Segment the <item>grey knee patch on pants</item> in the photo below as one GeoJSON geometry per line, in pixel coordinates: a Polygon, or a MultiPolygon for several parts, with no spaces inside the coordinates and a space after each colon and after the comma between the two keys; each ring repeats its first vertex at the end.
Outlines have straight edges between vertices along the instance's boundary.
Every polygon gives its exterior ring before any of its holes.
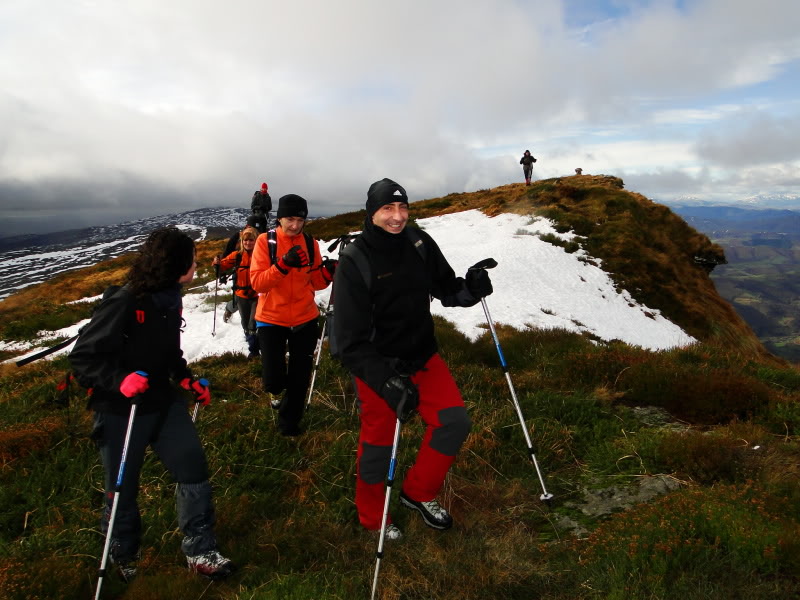
{"type": "Polygon", "coordinates": [[[217,544],[214,533],[215,513],[212,501],[212,489],[209,481],[189,484],[179,483],[177,489],[177,509],[179,526],[185,536],[182,542],[182,550],[186,556],[195,556],[216,548],[217,544]]]}
{"type": "Polygon", "coordinates": [[[391,446],[380,446],[369,444],[365,442],[361,445],[363,449],[359,464],[359,474],[360,478],[364,483],[371,484],[375,484],[383,482],[388,472],[388,469],[391,458],[391,446]]]}
{"type": "Polygon", "coordinates": [[[464,406],[456,406],[440,410],[438,415],[441,426],[435,429],[432,435],[430,443],[430,447],[439,452],[447,456],[455,456],[469,433],[471,428],[471,421],[464,406]]]}

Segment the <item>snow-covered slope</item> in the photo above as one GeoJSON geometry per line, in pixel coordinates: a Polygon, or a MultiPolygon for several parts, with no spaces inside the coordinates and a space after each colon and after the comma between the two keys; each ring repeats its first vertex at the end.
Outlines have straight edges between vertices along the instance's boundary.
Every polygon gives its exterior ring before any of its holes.
{"type": "MultiPolygon", "coordinates": [[[[618,339],[653,351],[692,344],[694,339],[654,310],[636,303],[625,290],[617,291],[610,277],[600,267],[589,263],[582,251],[567,253],[564,249],[541,240],[537,234],[553,234],[568,239],[570,234],[557,234],[550,221],[506,213],[491,219],[477,210],[418,220],[418,224],[433,236],[458,275],[463,275],[470,266],[487,257],[493,257],[499,265],[490,272],[495,292],[486,299],[493,321],[516,327],[559,328],[579,332],[588,332],[604,340],[618,339]]],[[[206,300],[213,295],[213,281],[198,292],[184,295],[184,316],[187,323],[182,342],[185,354],[190,361],[229,351],[245,353],[246,348],[237,314],[227,324],[222,321],[223,304],[218,303],[215,335],[211,336],[215,315],[206,300]]],[[[487,334],[485,327],[486,319],[481,304],[468,308],[445,308],[435,300],[431,310],[452,322],[470,339],[487,334]]],[[[317,299],[322,306],[327,305],[330,289],[318,292],[317,299]]],[[[57,333],[66,337],[78,331],[79,324],[57,333]]],[[[320,241],[323,248],[330,242],[320,241]]]]}

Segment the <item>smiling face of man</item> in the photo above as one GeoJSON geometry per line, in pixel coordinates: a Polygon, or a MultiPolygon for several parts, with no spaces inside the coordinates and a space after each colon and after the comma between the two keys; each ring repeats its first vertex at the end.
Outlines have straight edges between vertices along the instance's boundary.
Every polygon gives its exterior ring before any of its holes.
{"type": "Polygon", "coordinates": [[[372,216],[372,223],[376,226],[390,233],[395,234],[402,232],[407,223],[409,215],[409,210],[407,202],[396,202],[385,204],[378,208],[372,216]]]}

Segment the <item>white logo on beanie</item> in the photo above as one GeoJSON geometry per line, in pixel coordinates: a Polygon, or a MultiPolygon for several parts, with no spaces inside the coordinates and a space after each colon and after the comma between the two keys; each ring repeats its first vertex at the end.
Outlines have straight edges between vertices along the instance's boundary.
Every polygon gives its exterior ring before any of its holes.
{"type": "Polygon", "coordinates": [[[395,193],[394,191],[393,196],[403,196],[403,193],[398,189],[399,190],[395,190],[395,193]]]}

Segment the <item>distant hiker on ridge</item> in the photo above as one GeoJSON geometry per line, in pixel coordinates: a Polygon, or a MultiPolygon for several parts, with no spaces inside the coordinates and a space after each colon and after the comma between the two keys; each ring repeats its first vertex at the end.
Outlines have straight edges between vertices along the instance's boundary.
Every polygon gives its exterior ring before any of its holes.
{"type": "Polygon", "coordinates": [[[532,173],[532,164],[536,162],[536,158],[532,156],[529,150],[525,150],[523,155],[519,162],[523,165],[523,170],[526,182],[526,185],[530,185],[531,181],[532,173]]]}
{"type": "Polygon", "coordinates": [[[175,384],[192,393],[197,401],[207,406],[211,399],[207,380],[194,378],[180,347],[180,332],[183,325],[181,287],[191,282],[197,265],[195,245],[190,237],[175,227],[154,230],[145,241],[127,275],[127,283],[102,302],[82,332],[68,358],[80,384],[92,388],[90,406],[94,411],[94,425],[91,436],[98,446],[104,470],[105,499],[100,529],[107,532],[127,432],[130,436],[124,473],[112,530],[109,560],[116,564],[123,579],[128,582],[136,573],[142,535],[142,522],[137,500],[140,473],[145,459],[145,451],[149,445],[177,483],[176,499],[178,524],[184,536],[181,545],[191,571],[216,579],[228,576],[234,569],[233,563],[218,552],[214,531],[215,517],[209,473],[204,450],[188,411],[186,399],[175,384]]]}
{"type": "MultiPolygon", "coordinates": [[[[356,505],[361,525],[368,530],[381,530],[385,495],[383,485],[390,463],[396,421],[406,422],[418,411],[427,428],[416,461],[406,474],[400,496],[401,504],[420,513],[425,523],[435,529],[444,530],[452,527],[452,516],[436,501],[446,475],[471,427],[463,400],[447,366],[439,354],[430,307],[430,296],[439,299],[443,306],[473,306],[493,291],[486,269],[467,272],[466,279],[457,277],[434,240],[422,230],[407,226],[409,215],[408,197],[403,187],[388,178],[371,184],[367,194],[364,232],[342,251],[335,277],[336,311],[333,330],[340,360],[355,378],[361,424],[357,455],[356,505]]],[[[403,537],[397,525],[389,524],[385,531],[385,540],[395,540],[403,537]]]]}
{"type": "Polygon", "coordinates": [[[255,319],[261,353],[263,388],[269,394],[282,397],[272,399],[271,404],[278,412],[278,429],[283,436],[298,436],[303,432],[299,424],[302,417],[313,364],[313,356],[317,341],[319,309],[315,300],[315,291],[326,288],[332,282],[337,261],[322,259],[317,241],[303,231],[308,214],[307,201],[294,193],[280,197],[277,213],[277,227],[258,237],[250,266],[250,283],[259,296],[255,319]],[[287,347],[289,356],[287,365],[287,347]]]}
{"type": "Polygon", "coordinates": [[[254,227],[246,227],[241,233],[240,249],[231,253],[223,258],[215,257],[212,262],[214,266],[218,265],[225,271],[232,269],[233,289],[235,301],[238,309],[248,348],[248,360],[259,356],[259,346],[255,324],[255,311],[258,298],[257,294],[250,285],[249,271],[253,252],[259,233],[254,227]]]}
{"type": "Polygon", "coordinates": [[[251,210],[253,215],[267,219],[269,218],[269,214],[272,209],[272,202],[271,197],[268,192],[268,185],[265,181],[261,186],[261,188],[254,193],[251,202],[251,210]]]}

